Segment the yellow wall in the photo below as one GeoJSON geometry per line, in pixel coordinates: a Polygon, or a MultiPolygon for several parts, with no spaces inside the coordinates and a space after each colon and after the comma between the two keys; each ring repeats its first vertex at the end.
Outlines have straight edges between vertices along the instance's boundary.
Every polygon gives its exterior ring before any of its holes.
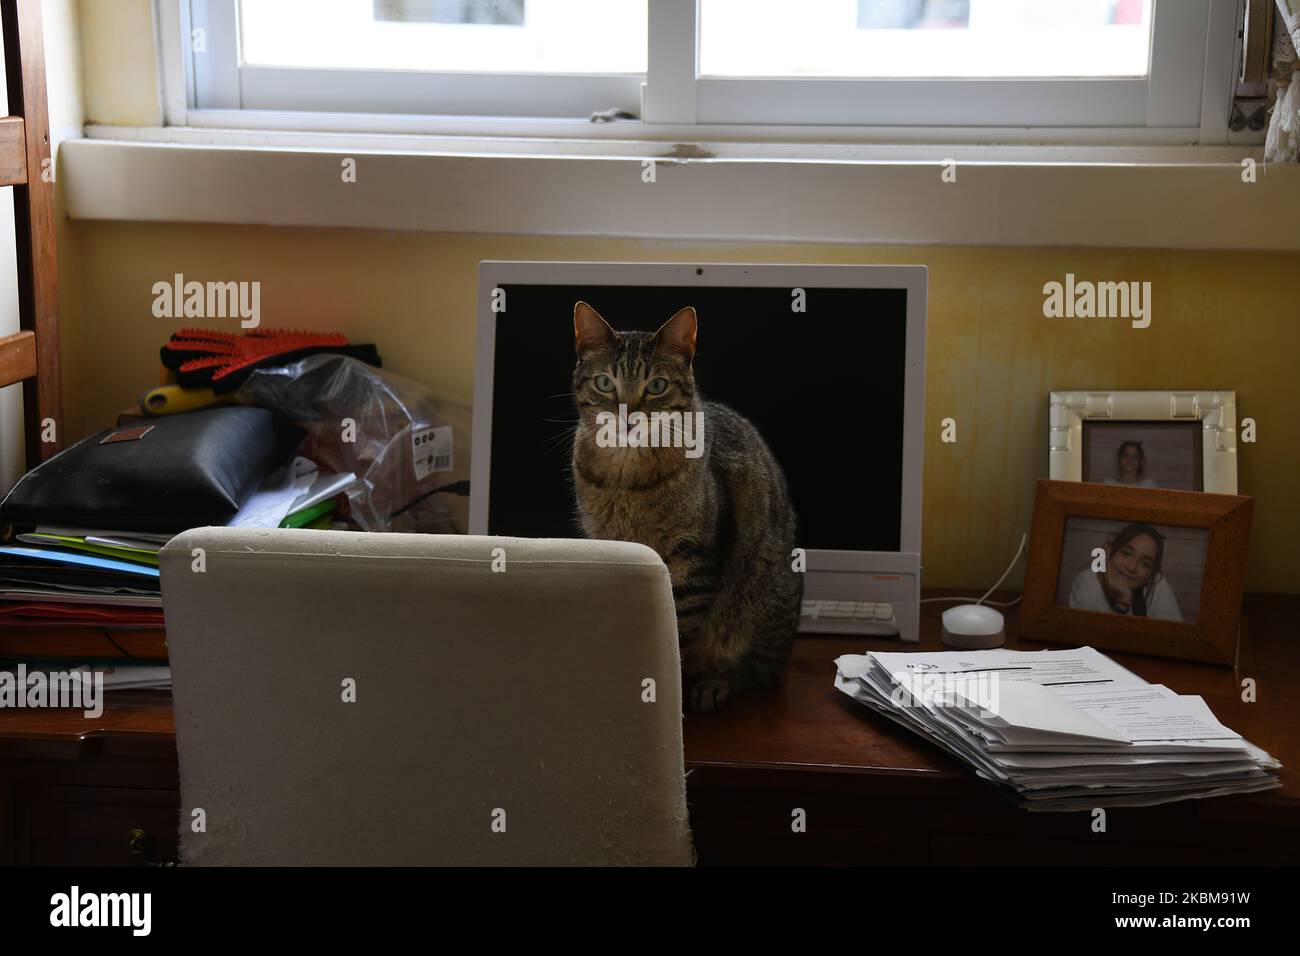
{"type": "MultiPolygon", "coordinates": [[[[919,263],[930,267],[924,506],[926,585],[976,587],[1000,575],[1030,518],[1034,478],[1046,475],[1047,391],[1056,388],[1236,388],[1239,414],[1259,422],[1259,443],[1240,447],[1239,469],[1241,492],[1258,496],[1247,585],[1254,590],[1300,592],[1300,565],[1291,557],[1300,528],[1294,460],[1300,441],[1300,418],[1291,406],[1300,335],[1296,320],[1295,278],[1300,275],[1300,255],[1106,250],[913,247],[780,246],[442,235],[248,227],[76,223],[84,309],[76,335],[64,343],[85,375],[68,410],[70,427],[80,435],[106,425],[158,378],[158,349],[180,322],[153,318],[151,286],[179,272],[194,280],[261,280],[263,324],[339,332],[378,344],[388,368],[466,399],[472,390],[476,267],[481,259],[919,263]],[[1042,285],[1070,272],[1082,278],[1151,280],[1155,315],[1148,330],[1109,320],[1053,320],[1042,317],[1042,285]],[[956,445],[939,443],[939,420],[951,416],[959,422],[956,445]]],[[[861,409],[839,409],[846,425],[844,447],[827,452],[856,459],[861,409]]]]}
{"type": "Polygon", "coordinates": [[[107,125],[141,126],[158,125],[161,121],[161,109],[158,94],[153,12],[149,0],[77,0],[82,44],[80,53],[85,80],[85,122],[107,125]]]}

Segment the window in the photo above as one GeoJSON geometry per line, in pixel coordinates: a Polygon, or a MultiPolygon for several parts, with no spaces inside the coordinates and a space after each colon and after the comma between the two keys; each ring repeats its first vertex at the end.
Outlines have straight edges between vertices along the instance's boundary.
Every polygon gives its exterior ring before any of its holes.
{"type": "Polygon", "coordinates": [[[1052,129],[1155,131],[1197,142],[1231,87],[1235,0],[645,0],[159,0],[179,5],[178,29],[192,40],[186,58],[188,110],[243,110],[580,120],[606,110],[656,125],[1052,129]]]}
{"type": "Polygon", "coordinates": [[[247,66],[490,73],[644,74],[646,66],[646,0],[526,0],[437,0],[239,0],[241,62],[247,66]]]}
{"type": "Polygon", "coordinates": [[[1000,0],[845,0],[793,6],[781,0],[703,0],[701,7],[700,74],[707,76],[859,77],[868,78],[1145,76],[1148,72],[1152,0],[1039,0],[1031,3],[1000,0]]]}
{"type": "Polygon", "coordinates": [[[190,14],[208,49],[193,52],[196,106],[229,109],[527,116],[581,116],[611,108],[638,113],[647,52],[647,0],[192,0],[190,14]]]}

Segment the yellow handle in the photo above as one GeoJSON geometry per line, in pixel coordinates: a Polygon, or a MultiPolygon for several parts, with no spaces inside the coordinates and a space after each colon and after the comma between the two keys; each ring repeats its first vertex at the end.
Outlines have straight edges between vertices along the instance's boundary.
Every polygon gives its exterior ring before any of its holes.
{"type": "Polygon", "coordinates": [[[209,406],[228,402],[232,400],[232,396],[217,396],[211,388],[184,389],[176,385],[166,385],[150,389],[141,399],[141,407],[145,414],[156,416],[186,412],[209,406]]]}

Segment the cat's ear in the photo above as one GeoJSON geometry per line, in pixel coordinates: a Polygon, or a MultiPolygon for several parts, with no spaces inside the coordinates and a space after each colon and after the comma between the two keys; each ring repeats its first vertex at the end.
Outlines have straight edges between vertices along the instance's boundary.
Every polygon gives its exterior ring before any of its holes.
{"type": "Polygon", "coordinates": [[[697,330],[697,317],[693,307],[687,306],[680,310],[655,333],[655,350],[679,356],[688,364],[692,361],[696,346],[697,330]]]}
{"type": "Polygon", "coordinates": [[[617,334],[591,306],[583,301],[578,301],[574,308],[574,322],[576,350],[580,357],[590,353],[611,350],[614,346],[617,334]]]}

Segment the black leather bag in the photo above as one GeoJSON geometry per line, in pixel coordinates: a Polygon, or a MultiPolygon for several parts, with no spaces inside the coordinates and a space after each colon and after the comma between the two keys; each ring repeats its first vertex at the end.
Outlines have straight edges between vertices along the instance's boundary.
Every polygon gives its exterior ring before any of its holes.
{"type": "Polygon", "coordinates": [[[81,441],[33,469],[16,484],[0,504],[0,524],[26,529],[38,524],[82,528],[174,534],[191,527],[226,524],[273,470],[288,461],[302,432],[268,410],[253,407],[225,406],[153,419],[105,431],[81,441]]]}

